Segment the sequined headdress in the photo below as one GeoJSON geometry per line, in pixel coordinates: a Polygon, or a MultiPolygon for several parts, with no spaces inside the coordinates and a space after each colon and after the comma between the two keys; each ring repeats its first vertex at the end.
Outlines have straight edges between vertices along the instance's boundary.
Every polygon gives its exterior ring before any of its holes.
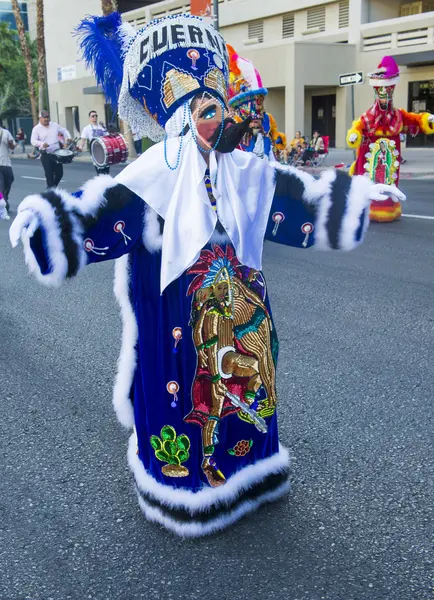
{"type": "Polygon", "coordinates": [[[177,109],[194,95],[207,91],[218,95],[226,103],[229,74],[227,48],[222,36],[209,24],[199,17],[188,15],[175,15],[152,21],[136,33],[125,27],[118,12],[106,17],[88,17],[76,28],[81,38],[81,50],[87,65],[94,70],[97,80],[112,103],[118,105],[119,116],[139,135],[158,141],[164,137],[164,126],[177,109]]]}
{"type": "Polygon", "coordinates": [[[119,102],[119,114],[121,118],[127,120],[133,129],[156,141],[163,137],[165,124],[179,106],[196,94],[207,91],[218,94],[221,99],[226,102],[228,79],[228,59],[226,46],[222,37],[211,25],[207,25],[201,18],[188,15],[181,15],[165,18],[152,22],[140,30],[130,45],[125,58],[123,79],[119,102]]]}

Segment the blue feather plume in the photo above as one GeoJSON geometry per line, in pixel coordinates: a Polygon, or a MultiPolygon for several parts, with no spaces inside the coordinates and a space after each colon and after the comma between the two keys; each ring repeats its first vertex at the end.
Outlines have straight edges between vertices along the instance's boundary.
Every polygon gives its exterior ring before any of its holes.
{"type": "Polygon", "coordinates": [[[105,17],[93,16],[88,16],[75,28],[75,33],[80,39],[80,51],[87,67],[93,69],[97,82],[102,88],[106,98],[113,106],[117,106],[123,75],[123,62],[122,37],[119,29],[122,24],[121,14],[114,12],[105,17]]]}

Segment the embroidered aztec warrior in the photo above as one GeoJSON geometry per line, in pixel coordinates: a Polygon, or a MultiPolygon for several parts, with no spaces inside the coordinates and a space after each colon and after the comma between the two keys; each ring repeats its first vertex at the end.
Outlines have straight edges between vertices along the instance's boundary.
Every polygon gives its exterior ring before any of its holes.
{"type": "Polygon", "coordinates": [[[115,259],[115,293],[120,305],[124,328],[113,401],[120,422],[132,430],[128,455],[141,507],[146,517],[184,536],[200,536],[225,527],[262,504],[280,497],[288,491],[288,451],[278,442],[276,392],[277,337],[261,267],[264,239],[301,248],[352,249],[362,241],[368,222],[369,201],[389,195],[404,198],[395,185],[375,184],[363,177],[352,178],[335,170],[325,173],[318,179],[289,167],[279,167],[254,155],[236,149],[249,127],[250,118],[237,124],[230,118],[227,105],[228,61],[225,42],[218,32],[195,16],[179,15],[152,22],[137,32],[126,29],[117,13],[105,17],[88,17],[79,27],[84,58],[93,69],[108,99],[118,103],[119,115],[134,131],[157,142],[116,177],[102,176],[89,181],[75,195],[56,188],[23,199],[9,233],[14,247],[22,239],[27,265],[41,282],[54,286],[74,277],[88,264],[115,259]]]}
{"type": "Polygon", "coordinates": [[[249,272],[244,284],[242,267],[234,254],[232,246],[228,245],[225,252],[215,244],[211,250],[203,250],[199,260],[187,273],[199,273],[189,286],[188,294],[194,294],[191,322],[193,329],[193,339],[198,355],[197,368],[192,390],[193,411],[185,418],[185,422],[196,423],[201,426],[204,458],[202,467],[211,486],[221,485],[225,480],[223,473],[212,468],[215,445],[219,443],[218,430],[220,419],[240,410],[243,402],[247,409],[255,402],[259,389],[263,386],[269,406],[275,407],[276,401],[274,358],[272,354],[273,326],[267,308],[262,299],[250,286],[257,274],[249,272]],[[234,394],[238,397],[237,406],[233,404],[234,394]]]}
{"type": "MultiPolygon", "coordinates": [[[[350,174],[365,175],[377,183],[398,184],[401,160],[401,146],[400,133],[407,133],[414,136],[421,131],[426,134],[434,134],[434,115],[426,113],[416,114],[395,108],[393,104],[393,96],[400,74],[398,65],[392,57],[386,56],[382,60],[375,72],[369,74],[370,84],[374,87],[375,101],[371,108],[361,116],[359,120],[355,121],[347,135],[347,143],[352,148],[357,149],[357,159],[350,169],[350,174]]],[[[401,217],[401,205],[396,197],[391,197],[384,201],[373,200],[370,209],[370,220],[382,222],[392,221],[401,217]]]]}

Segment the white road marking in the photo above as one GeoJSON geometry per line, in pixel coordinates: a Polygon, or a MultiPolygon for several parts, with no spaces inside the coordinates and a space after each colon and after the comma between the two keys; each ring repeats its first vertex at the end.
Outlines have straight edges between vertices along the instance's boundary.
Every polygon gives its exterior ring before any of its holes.
{"type": "Polygon", "coordinates": [[[43,177],[24,176],[21,176],[21,178],[34,180],[38,180],[45,181],[45,178],[43,177]]]}
{"type": "Polygon", "coordinates": [[[434,220],[434,216],[415,215],[413,214],[402,214],[402,217],[413,218],[419,219],[434,220]]]}

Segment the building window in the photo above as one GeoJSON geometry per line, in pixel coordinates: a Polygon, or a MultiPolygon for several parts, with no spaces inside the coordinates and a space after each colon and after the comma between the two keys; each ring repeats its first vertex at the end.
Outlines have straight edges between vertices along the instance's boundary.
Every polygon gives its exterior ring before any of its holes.
{"type": "Polygon", "coordinates": [[[257,40],[257,43],[262,43],[264,38],[263,35],[263,20],[260,20],[248,23],[248,39],[251,40],[257,40]]]}
{"type": "Polygon", "coordinates": [[[400,12],[401,17],[409,16],[434,11],[434,0],[419,0],[421,1],[409,2],[405,3],[401,5],[400,12]]]}
{"type": "Polygon", "coordinates": [[[339,4],[339,19],[338,24],[339,28],[345,28],[349,27],[349,0],[342,0],[339,4]]]}
{"type": "Polygon", "coordinates": [[[325,27],[326,9],[325,5],[314,7],[307,10],[307,29],[310,30],[314,29],[320,31],[325,31],[325,27]]]}
{"type": "MultiPolygon", "coordinates": [[[[16,25],[11,2],[7,1],[0,1],[0,22],[5,22],[9,23],[12,29],[16,29],[16,25]]],[[[26,32],[29,28],[28,25],[27,2],[19,2],[20,10],[26,32]]]]}
{"type": "Polygon", "coordinates": [[[290,38],[294,37],[294,16],[293,12],[288,14],[284,15],[282,21],[282,37],[285,38],[290,38]]]}

